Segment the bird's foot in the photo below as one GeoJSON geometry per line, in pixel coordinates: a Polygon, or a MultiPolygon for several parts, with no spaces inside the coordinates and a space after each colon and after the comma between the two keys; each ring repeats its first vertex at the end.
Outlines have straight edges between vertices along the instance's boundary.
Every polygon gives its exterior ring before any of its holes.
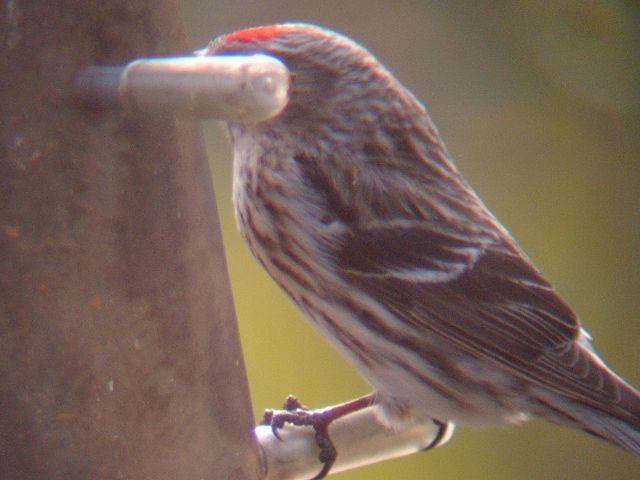
{"type": "Polygon", "coordinates": [[[309,480],[318,480],[324,478],[330,471],[337,457],[337,450],[330,437],[328,430],[329,426],[333,421],[350,413],[366,408],[374,403],[374,396],[371,394],[348,402],[323,409],[311,410],[306,407],[294,396],[288,396],[282,410],[266,410],[264,414],[262,424],[270,426],[274,435],[280,440],[282,439],[278,431],[288,424],[313,427],[315,431],[315,439],[320,451],[318,458],[323,465],[319,473],[309,480]]]}

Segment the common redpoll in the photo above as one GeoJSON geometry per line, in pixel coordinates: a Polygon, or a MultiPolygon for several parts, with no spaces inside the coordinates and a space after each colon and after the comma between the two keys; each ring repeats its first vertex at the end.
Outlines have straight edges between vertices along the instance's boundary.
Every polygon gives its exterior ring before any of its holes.
{"type": "Polygon", "coordinates": [[[460,175],[423,105],[363,47],[332,31],[305,24],[283,24],[247,29],[216,38],[209,46],[207,55],[262,53],[279,58],[292,72],[289,104],[278,117],[259,123],[228,123],[234,150],[233,197],[239,228],[256,257],[314,325],[359,369],[373,387],[388,424],[431,418],[478,426],[519,421],[533,415],[583,430],[640,456],[640,394],[605,366],[592,347],[577,318],[460,175]]]}

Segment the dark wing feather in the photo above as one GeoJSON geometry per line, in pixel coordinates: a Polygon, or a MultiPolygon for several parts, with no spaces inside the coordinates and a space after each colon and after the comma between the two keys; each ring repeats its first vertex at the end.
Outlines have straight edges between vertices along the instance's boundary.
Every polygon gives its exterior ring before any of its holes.
{"type": "Polygon", "coordinates": [[[308,189],[308,201],[326,213],[327,218],[342,224],[346,228],[334,229],[339,234],[322,247],[335,260],[341,276],[350,284],[374,298],[385,308],[414,327],[418,335],[429,335],[454,345],[462,351],[496,363],[533,383],[581,400],[600,408],[617,398],[618,390],[614,380],[585,347],[576,342],[580,333],[580,325],[572,309],[562,300],[468,187],[448,160],[448,156],[433,131],[422,129],[411,134],[395,129],[393,146],[369,153],[367,165],[359,167],[351,162],[328,157],[321,162],[301,154],[295,157],[300,174],[308,189]],[[397,148],[398,138],[404,139],[397,148]]]}
{"type": "Polygon", "coordinates": [[[373,227],[352,229],[343,237],[339,254],[341,274],[350,284],[371,296],[392,313],[412,325],[420,334],[434,336],[472,355],[494,361],[533,383],[601,407],[617,399],[618,389],[610,376],[596,365],[590,353],[576,342],[580,328],[574,312],[557,294],[507,235],[491,241],[490,237],[466,236],[464,232],[416,221],[396,228],[373,227]]]}
{"type": "Polygon", "coordinates": [[[337,170],[350,163],[335,160],[321,164],[300,154],[295,158],[308,189],[309,200],[346,228],[336,229],[340,234],[322,248],[335,259],[340,273],[347,282],[374,298],[385,308],[414,327],[418,335],[429,335],[454,345],[462,351],[492,361],[535,384],[603,408],[620,395],[614,380],[594,359],[590,352],[577,342],[581,327],[572,309],[559,297],[506,232],[466,186],[457,174],[441,179],[444,188],[434,188],[434,169],[424,169],[425,179],[416,164],[402,163],[400,170],[378,162],[370,168],[336,174],[337,170]],[[412,176],[401,170],[411,169],[412,176]]]}
{"type": "Polygon", "coordinates": [[[350,283],[365,291],[398,316],[405,318],[418,328],[437,334],[466,350],[487,357],[502,357],[506,363],[534,362],[546,349],[556,348],[574,340],[578,331],[577,322],[571,310],[554,292],[534,268],[513,249],[473,237],[466,239],[461,232],[444,233],[442,225],[435,229],[426,222],[416,222],[403,228],[376,228],[352,229],[344,236],[339,258],[342,274],[350,283]]]}
{"type": "Polygon", "coordinates": [[[345,272],[350,271],[366,277],[413,279],[418,282],[430,283],[439,282],[458,276],[474,264],[489,239],[475,232],[454,232],[434,223],[424,221],[419,223],[415,222],[403,222],[371,228],[355,228],[344,236],[338,262],[345,272]]]}

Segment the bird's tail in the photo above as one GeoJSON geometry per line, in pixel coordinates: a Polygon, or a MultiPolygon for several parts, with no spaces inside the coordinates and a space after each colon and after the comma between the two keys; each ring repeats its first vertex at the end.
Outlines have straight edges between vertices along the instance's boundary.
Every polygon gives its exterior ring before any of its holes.
{"type": "Polygon", "coordinates": [[[555,423],[577,428],[622,448],[635,455],[640,457],[640,393],[634,389],[612,372],[608,371],[610,375],[607,380],[614,383],[618,394],[614,401],[606,403],[593,401],[589,398],[571,397],[547,391],[536,396],[542,407],[541,416],[555,423]]]}

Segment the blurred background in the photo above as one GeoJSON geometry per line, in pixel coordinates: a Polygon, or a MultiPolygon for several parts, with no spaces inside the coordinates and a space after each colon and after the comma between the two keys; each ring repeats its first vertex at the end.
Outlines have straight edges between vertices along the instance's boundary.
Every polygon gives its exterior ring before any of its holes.
{"type": "MultiPolygon", "coordinates": [[[[547,2],[401,1],[183,1],[184,15],[194,49],[204,46],[210,38],[239,28],[283,21],[308,21],[336,29],[364,44],[426,104],[459,168],[548,278],[578,312],[605,361],[632,384],[640,386],[640,16],[636,1],[547,2]]],[[[236,231],[231,202],[231,152],[222,127],[206,123],[210,157],[256,418],[268,407],[279,407],[287,394],[294,393],[310,407],[326,406],[367,393],[369,388],[356,372],[313,330],[255,262],[236,231]]],[[[590,437],[535,420],[520,428],[498,428],[482,431],[460,427],[450,443],[442,448],[331,477],[341,480],[396,478],[401,479],[640,479],[640,462],[631,456],[590,437]]]]}

